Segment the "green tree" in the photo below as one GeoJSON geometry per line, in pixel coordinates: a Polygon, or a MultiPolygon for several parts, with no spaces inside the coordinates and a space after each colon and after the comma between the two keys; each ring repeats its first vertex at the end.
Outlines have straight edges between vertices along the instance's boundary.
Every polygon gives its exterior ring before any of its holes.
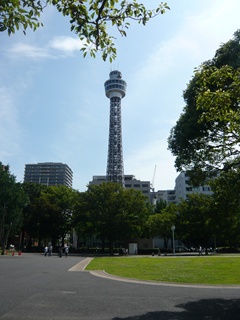
{"type": "Polygon", "coordinates": [[[30,249],[34,240],[39,240],[39,232],[42,213],[42,204],[40,200],[41,193],[47,188],[47,186],[35,183],[23,183],[23,188],[28,195],[29,201],[27,205],[23,210],[23,219],[22,234],[21,245],[22,247],[26,245],[30,249]],[[27,234],[27,239],[24,238],[27,234]]]}
{"type": "MultiPolygon", "coordinates": [[[[43,240],[46,243],[50,241],[54,247],[60,239],[63,246],[65,236],[72,230],[72,217],[74,202],[76,198],[76,191],[65,186],[60,185],[47,187],[39,184],[29,183],[24,185],[24,187],[29,196],[30,201],[24,212],[24,223],[23,227],[25,231],[31,239],[37,239],[39,246],[39,250],[43,240]]],[[[28,246],[31,246],[32,242],[31,240],[28,246]]]]}
{"type": "Polygon", "coordinates": [[[79,242],[79,239],[83,239],[85,241],[89,237],[96,232],[92,221],[90,221],[90,213],[88,210],[88,198],[85,193],[86,192],[78,192],[76,196],[76,200],[74,205],[73,214],[73,225],[74,231],[77,235],[79,242]]]}
{"type": "Polygon", "coordinates": [[[28,27],[33,29],[35,31],[42,23],[38,20],[43,10],[45,5],[43,1],[25,0],[20,1],[16,0],[2,0],[0,4],[0,32],[7,31],[9,35],[10,35],[20,28],[25,32],[28,27]]]}
{"type": "Polygon", "coordinates": [[[223,172],[216,178],[211,182],[211,187],[214,193],[213,196],[213,200],[216,207],[216,211],[218,212],[217,231],[216,236],[218,245],[227,245],[232,247],[239,245],[240,241],[240,169],[233,169],[233,168],[227,172],[223,172]]]}
{"type": "Polygon", "coordinates": [[[165,12],[170,7],[165,3],[161,2],[157,8],[153,10],[147,9],[143,4],[139,3],[135,0],[129,2],[125,0],[119,2],[118,0],[71,0],[67,1],[63,0],[48,0],[44,1],[24,0],[20,1],[16,0],[9,1],[3,0],[0,3],[0,31],[7,31],[9,35],[13,33],[20,28],[25,32],[28,27],[34,30],[42,25],[40,18],[42,12],[47,5],[53,5],[62,15],[70,18],[71,31],[74,31],[85,43],[82,49],[84,56],[89,52],[91,56],[95,57],[97,51],[101,49],[103,61],[109,56],[111,61],[116,58],[116,49],[114,43],[115,37],[109,33],[110,27],[116,28],[121,36],[127,36],[126,31],[130,25],[129,20],[135,20],[144,25],[152,18],[165,12]]]}
{"type": "Polygon", "coordinates": [[[206,178],[214,176],[220,171],[226,171],[233,167],[239,167],[240,161],[239,151],[240,143],[240,60],[240,30],[234,33],[234,38],[221,46],[217,51],[213,59],[202,64],[195,72],[194,76],[188,85],[183,95],[186,105],[179,119],[176,124],[172,129],[168,141],[169,148],[174,156],[176,156],[175,165],[178,171],[187,171],[194,184],[198,185],[203,182],[206,178]]]}
{"type": "Polygon", "coordinates": [[[164,209],[167,207],[167,202],[164,200],[160,199],[158,202],[157,200],[154,210],[155,213],[159,213],[164,209]]]}
{"type": "Polygon", "coordinates": [[[110,253],[113,254],[114,241],[125,241],[131,237],[141,236],[149,213],[146,203],[146,199],[142,193],[133,189],[125,189],[119,184],[110,182],[99,185],[90,185],[85,193],[81,193],[78,207],[74,212],[74,224],[76,224],[76,228],[87,234],[94,234],[99,236],[103,243],[108,239],[110,253]]]}
{"type": "Polygon", "coordinates": [[[200,245],[208,248],[211,242],[216,234],[218,230],[218,222],[219,218],[218,216],[219,212],[216,210],[214,201],[212,196],[196,193],[194,194],[189,194],[186,200],[182,200],[182,202],[178,204],[177,208],[178,212],[176,225],[177,223],[178,236],[189,245],[199,246],[200,245]]]}
{"type": "Polygon", "coordinates": [[[72,229],[72,218],[74,205],[76,200],[76,196],[77,192],[75,190],[62,185],[47,187],[41,195],[40,200],[44,205],[45,217],[45,233],[47,232],[46,236],[49,238],[54,247],[56,243],[60,238],[63,247],[64,241],[66,236],[71,233],[72,229]]]}
{"type": "Polygon", "coordinates": [[[22,187],[21,183],[17,183],[15,176],[11,174],[9,170],[9,166],[4,166],[0,162],[0,238],[2,250],[2,254],[4,254],[5,248],[7,245],[9,237],[14,235],[20,231],[22,224],[22,209],[26,206],[28,199],[22,187]]]}
{"type": "Polygon", "coordinates": [[[147,227],[149,231],[150,236],[153,237],[160,237],[164,239],[164,245],[166,250],[168,247],[168,242],[171,237],[172,233],[171,228],[175,224],[176,218],[175,206],[176,205],[173,204],[161,209],[161,212],[149,216],[147,223],[147,227]]]}
{"type": "MultiPolygon", "coordinates": [[[[119,219],[120,229],[119,234],[119,238],[126,241],[130,238],[139,237],[143,237],[145,232],[146,222],[151,212],[152,208],[148,203],[145,196],[139,191],[132,189],[123,189],[123,193],[122,214],[119,219]]],[[[121,201],[120,204],[121,206],[121,201]]]]}

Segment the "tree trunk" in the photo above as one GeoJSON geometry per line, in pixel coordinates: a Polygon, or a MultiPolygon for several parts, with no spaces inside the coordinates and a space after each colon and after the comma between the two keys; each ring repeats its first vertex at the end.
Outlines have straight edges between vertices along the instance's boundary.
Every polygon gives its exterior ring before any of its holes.
{"type": "Polygon", "coordinates": [[[109,252],[112,257],[114,254],[114,241],[113,240],[109,240],[109,252]]]}
{"type": "Polygon", "coordinates": [[[38,240],[38,251],[41,252],[41,238],[39,235],[38,240]]]}
{"type": "Polygon", "coordinates": [[[1,255],[4,255],[5,253],[5,241],[4,236],[2,236],[1,241],[1,246],[2,250],[1,255]]]}
{"type": "Polygon", "coordinates": [[[104,253],[105,245],[105,240],[106,239],[102,238],[101,243],[101,249],[102,253],[104,253]]]}
{"type": "Polygon", "coordinates": [[[6,207],[5,202],[2,209],[3,210],[2,213],[2,218],[0,222],[1,222],[0,227],[0,234],[1,246],[2,250],[1,255],[4,255],[5,253],[5,240],[4,233],[5,217],[6,207]]]}
{"type": "Polygon", "coordinates": [[[164,245],[167,252],[168,247],[168,243],[169,239],[165,237],[164,240],[164,245]]]}

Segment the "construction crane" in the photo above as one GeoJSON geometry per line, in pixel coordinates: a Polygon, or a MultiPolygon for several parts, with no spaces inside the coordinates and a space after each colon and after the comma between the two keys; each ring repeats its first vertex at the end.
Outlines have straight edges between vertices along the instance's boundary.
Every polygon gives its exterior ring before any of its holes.
{"type": "Polygon", "coordinates": [[[154,183],[156,172],[157,165],[155,165],[153,176],[152,181],[150,185],[150,187],[153,193],[154,191],[154,183]]]}
{"type": "Polygon", "coordinates": [[[157,199],[156,194],[154,188],[154,183],[156,172],[157,165],[155,165],[153,176],[152,181],[150,184],[150,189],[152,193],[152,196],[151,201],[154,206],[156,205],[157,199]]]}

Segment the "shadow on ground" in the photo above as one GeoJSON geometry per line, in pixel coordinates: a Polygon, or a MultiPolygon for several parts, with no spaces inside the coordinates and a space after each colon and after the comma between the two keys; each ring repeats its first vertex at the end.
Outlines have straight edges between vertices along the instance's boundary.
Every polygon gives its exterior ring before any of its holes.
{"type": "Polygon", "coordinates": [[[188,302],[185,304],[176,305],[176,308],[181,308],[181,311],[171,312],[165,311],[161,311],[151,312],[144,314],[140,315],[121,318],[115,317],[111,320],[194,320],[227,320],[225,319],[234,320],[240,320],[240,299],[227,300],[221,299],[206,299],[192,302],[188,302]]]}

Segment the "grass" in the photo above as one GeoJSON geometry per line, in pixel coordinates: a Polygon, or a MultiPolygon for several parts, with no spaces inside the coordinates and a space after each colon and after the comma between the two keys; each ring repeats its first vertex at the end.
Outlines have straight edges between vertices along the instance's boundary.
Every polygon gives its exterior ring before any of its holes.
{"type": "Polygon", "coordinates": [[[176,283],[200,284],[219,285],[240,285],[240,256],[204,256],[202,257],[102,257],[94,258],[86,268],[86,270],[103,270],[110,274],[129,278],[176,283]]]}

